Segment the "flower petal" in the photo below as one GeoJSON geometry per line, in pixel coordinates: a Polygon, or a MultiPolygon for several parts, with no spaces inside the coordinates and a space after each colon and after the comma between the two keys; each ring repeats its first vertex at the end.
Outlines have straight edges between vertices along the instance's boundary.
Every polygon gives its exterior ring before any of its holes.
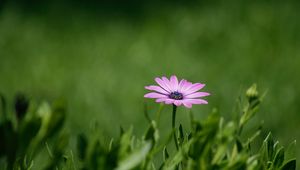
{"type": "Polygon", "coordinates": [[[176,76],[174,75],[173,74],[170,78],[170,82],[172,90],[171,88],[171,90],[176,91],[178,90],[178,80],[176,76]]]}
{"type": "Polygon", "coordinates": [[[165,98],[166,96],[166,95],[154,92],[151,92],[146,94],[143,96],[146,98],[165,98]]]}
{"type": "Polygon", "coordinates": [[[205,100],[201,99],[185,99],[182,101],[187,102],[188,102],[192,104],[207,104],[209,103],[205,100]]]}
{"type": "Polygon", "coordinates": [[[184,106],[188,108],[192,108],[192,103],[191,103],[187,101],[183,100],[182,102],[184,106]]]}
{"type": "Polygon", "coordinates": [[[163,98],[158,98],[157,97],[156,102],[165,102],[166,99],[170,99],[167,97],[163,98]]]}
{"type": "Polygon", "coordinates": [[[173,99],[165,99],[165,104],[173,104],[175,100],[173,99]]]}
{"type": "Polygon", "coordinates": [[[190,94],[185,96],[185,98],[196,98],[200,97],[209,96],[210,94],[211,93],[203,92],[194,92],[196,93],[192,93],[190,94]]]}
{"type": "MultiPolygon", "coordinates": [[[[193,83],[183,79],[179,82],[177,77],[174,75],[172,75],[169,80],[168,78],[164,76],[160,78],[161,77],[156,77],[155,80],[156,81],[158,85],[153,85],[145,86],[145,89],[154,91],[144,95],[144,97],[149,98],[154,98],[156,102],[163,102],[166,104],[172,104],[178,106],[184,105],[184,106],[191,109],[193,104],[207,104],[209,103],[205,100],[201,98],[210,95],[208,92],[199,92],[199,90],[203,88],[206,84],[198,83],[193,83]],[[183,99],[181,100],[177,100],[170,98],[170,94],[174,92],[178,92],[182,94],[179,95],[183,95],[183,99]]],[[[177,93],[175,94],[173,95],[177,95],[177,93]]]]}
{"type": "Polygon", "coordinates": [[[205,84],[197,83],[196,83],[192,85],[187,89],[183,92],[186,96],[187,95],[193,93],[201,89],[205,86],[205,84]]]}
{"type": "Polygon", "coordinates": [[[168,92],[164,89],[159,86],[151,85],[149,86],[145,86],[145,89],[150,90],[151,90],[164,94],[168,95],[166,94],[170,93],[168,92]]]}
{"type": "Polygon", "coordinates": [[[181,93],[183,93],[193,85],[191,82],[186,81],[183,85],[181,89],[181,93]]]}
{"type": "Polygon", "coordinates": [[[157,101],[156,102],[160,103],[161,102],[165,102],[165,104],[172,104],[176,101],[174,99],[166,98],[159,98],[155,100],[157,101]]]}
{"type": "Polygon", "coordinates": [[[186,81],[187,80],[183,79],[179,82],[178,87],[178,92],[181,92],[182,88],[186,82],[186,81]]]}
{"type": "Polygon", "coordinates": [[[172,92],[171,91],[168,84],[164,83],[166,82],[161,79],[157,77],[156,79],[155,77],[155,80],[157,83],[158,84],[165,90],[168,92],[172,92]]]}
{"type": "Polygon", "coordinates": [[[168,78],[167,78],[163,76],[162,79],[165,84],[168,88],[170,92],[173,92],[172,86],[168,78]]]}
{"type": "Polygon", "coordinates": [[[182,104],[182,100],[175,100],[174,103],[176,106],[180,106],[182,104]]]}

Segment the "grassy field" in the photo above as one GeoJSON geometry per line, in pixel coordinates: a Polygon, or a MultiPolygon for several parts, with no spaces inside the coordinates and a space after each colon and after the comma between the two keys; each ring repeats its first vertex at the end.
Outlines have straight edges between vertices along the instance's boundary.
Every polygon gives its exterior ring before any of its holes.
{"type": "MultiPolygon", "coordinates": [[[[300,72],[300,16],[299,3],[290,1],[284,2],[230,2],[199,3],[186,5],[176,4],[146,4],[142,6],[124,7],[109,5],[102,7],[82,6],[73,4],[69,6],[56,4],[32,8],[27,6],[9,5],[2,6],[0,13],[0,91],[11,100],[16,92],[24,92],[34,98],[52,100],[59,97],[65,98],[68,102],[68,115],[66,128],[73,134],[88,131],[96,121],[100,124],[106,136],[117,136],[121,125],[126,128],[133,124],[135,133],[141,134],[146,127],[144,114],[143,114],[145,86],[154,83],[154,77],[175,74],[179,77],[207,84],[205,90],[213,94],[207,98],[209,105],[193,107],[193,111],[198,118],[204,118],[215,106],[228,118],[232,113],[238,96],[253,83],[257,83],[260,91],[267,91],[264,103],[253,124],[258,124],[264,120],[264,129],[273,131],[275,137],[284,143],[300,139],[299,124],[300,118],[299,114],[300,80],[298,76],[300,72]]],[[[170,125],[171,107],[166,107],[160,123],[165,132],[170,125]]],[[[187,123],[187,110],[180,107],[177,118],[187,123]]],[[[150,100],[146,100],[152,116],[159,106],[150,100]]]]}

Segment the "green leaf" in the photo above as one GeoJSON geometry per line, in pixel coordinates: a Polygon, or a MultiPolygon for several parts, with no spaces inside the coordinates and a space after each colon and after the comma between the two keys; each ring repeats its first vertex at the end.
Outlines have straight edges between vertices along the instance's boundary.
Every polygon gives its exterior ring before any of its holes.
{"type": "Polygon", "coordinates": [[[284,170],[296,170],[296,159],[293,159],[288,161],[279,169],[284,170]]]}
{"type": "Polygon", "coordinates": [[[132,127],[127,131],[125,133],[124,131],[120,139],[119,143],[119,147],[118,158],[120,159],[124,159],[128,154],[130,152],[131,146],[132,130],[133,130],[132,127]]]}
{"type": "Polygon", "coordinates": [[[189,141],[182,146],[172,158],[167,159],[163,167],[161,168],[164,170],[174,170],[175,167],[183,160],[189,149],[191,145],[191,144],[195,142],[194,140],[191,140],[189,141]]]}
{"type": "Polygon", "coordinates": [[[282,146],[277,152],[275,155],[273,162],[273,166],[276,168],[279,168],[282,164],[284,160],[284,149],[282,146]]]}
{"type": "Polygon", "coordinates": [[[263,142],[263,145],[261,149],[261,155],[263,155],[264,159],[264,161],[271,161],[273,157],[274,151],[274,142],[273,137],[271,133],[269,133],[266,138],[263,142]]]}
{"type": "Polygon", "coordinates": [[[109,151],[112,151],[113,146],[114,142],[114,141],[113,137],[110,141],[109,146],[109,151]]]}
{"type": "Polygon", "coordinates": [[[267,143],[268,158],[270,158],[267,160],[271,160],[273,158],[274,150],[274,146],[273,148],[274,144],[274,140],[273,137],[271,133],[269,133],[269,134],[265,140],[267,143]]]}
{"type": "Polygon", "coordinates": [[[163,151],[163,159],[164,163],[169,157],[169,154],[166,147],[165,147],[163,151]]]}
{"type": "Polygon", "coordinates": [[[296,157],[296,140],[291,143],[289,145],[286,150],[285,154],[285,158],[288,160],[293,159],[296,157]]]}
{"type": "Polygon", "coordinates": [[[54,157],[58,157],[56,158],[62,157],[65,149],[68,145],[69,141],[69,134],[65,132],[62,132],[56,139],[55,144],[54,142],[53,153],[54,157]]]}
{"type": "Polygon", "coordinates": [[[150,140],[154,143],[153,144],[157,143],[158,139],[159,139],[159,135],[156,123],[155,121],[151,121],[150,127],[148,129],[145,135],[144,140],[150,140]]]}
{"type": "Polygon", "coordinates": [[[152,145],[150,141],[148,142],[147,142],[139,149],[133,152],[125,158],[120,162],[118,164],[118,168],[117,166],[116,170],[128,170],[132,169],[140,164],[146,157],[150,150],[152,145]]]}
{"type": "Polygon", "coordinates": [[[242,143],[239,138],[237,138],[235,144],[237,148],[237,152],[241,152],[243,149],[244,148],[242,143]]]}
{"type": "Polygon", "coordinates": [[[21,153],[25,152],[28,148],[28,145],[32,142],[34,138],[38,133],[40,129],[42,124],[41,120],[42,119],[35,116],[33,116],[29,118],[31,119],[25,119],[20,126],[19,131],[19,149],[21,153]]]}
{"type": "Polygon", "coordinates": [[[247,166],[248,170],[255,170],[262,169],[258,167],[261,167],[261,164],[258,163],[259,157],[261,155],[257,154],[255,155],[254,155],[248,158],[247,161],[247,166]]]}
{"type": "Polygon", "coordinates": [[[69,140],[69,135],[65,133],[61,133],[56,140],[54,144],[52,152],[53,154],[53,156],[50,163],[49,163],[45,169],[46,170],[52,170],[57,168],[61,162],[65,161],[64,152],[64,151],[68,144],[69,140]]]}
{"type": "Polygon", "coordinates": [[[179,129],[179,144],[182,145],[184,141],[184,134],[182,124],[180,124],[179,129]]]}
{"type": "Polygon", "coordinates": [[[213,161],[212,159],[212,164],[216,164],[220,163],[220,162],[223,158],[225,156],[227,149],[227,145],[225,144],[221,144],[223,145],[219,145],[216,149],[218,150],[214,153],[213,161]]]}
{"type": "Polygon", "coordinates": [[[64,102],[62,101],[56,101],[56,102],[53,107],[53,110],[50,116],[48,124],[46,137],[51,137],[60,130],[64,123],[66,117],[66,113],[65,104],[60,102],[64,102]]]}

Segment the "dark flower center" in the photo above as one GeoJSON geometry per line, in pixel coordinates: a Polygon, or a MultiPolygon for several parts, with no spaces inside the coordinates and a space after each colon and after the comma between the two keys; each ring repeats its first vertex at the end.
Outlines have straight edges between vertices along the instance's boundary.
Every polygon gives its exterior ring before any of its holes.
{"type": "Polygon", "coordinates": [[[180,100],[184,99],[183,98],[183,94],[176,91],[177,92],[172,92],[169,96],[171,99],[180,100]]]}

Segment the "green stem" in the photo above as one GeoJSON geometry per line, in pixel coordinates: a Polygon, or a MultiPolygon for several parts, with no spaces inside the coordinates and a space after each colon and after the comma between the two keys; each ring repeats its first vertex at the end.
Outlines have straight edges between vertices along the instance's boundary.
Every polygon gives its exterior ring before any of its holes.
{"type": "Polygon", "coordinates": [[[174,141],[176,148],[177,152],[178,150],[178,143],[176,133],[175,123],[176,117],[177,106],[173,104],[172,117],[172,126],[174,141]]]}

